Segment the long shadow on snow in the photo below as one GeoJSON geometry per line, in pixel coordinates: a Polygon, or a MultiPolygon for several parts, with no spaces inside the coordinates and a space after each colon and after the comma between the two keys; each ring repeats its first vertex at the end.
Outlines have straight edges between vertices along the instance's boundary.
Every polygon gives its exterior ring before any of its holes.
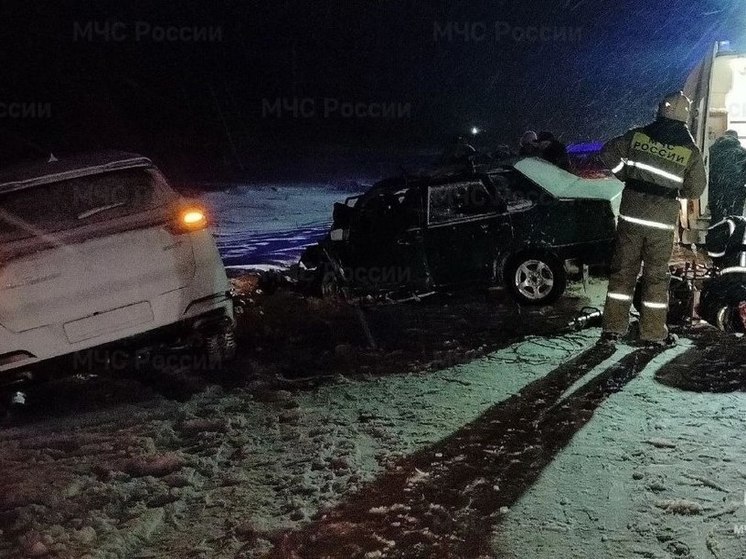
{"type": "Polygon", "coordinates": [[[614,349],[598,347],[585,352],[557,368],[545,377],[527,386],[518,394],[495,406],[448,438],[406,459],[352,496],[350,500],[322,513],[321,517],[304,529],[286,534],[268,556],[272,558],[356,558],[377,550],[385,550],[384,557],[421,558],[469,558],[490,555],[491,528],[499,521],[501,507],[512,505],[534,482],[555,456],[590,419],[596,409],[612,394],[622,389],[655,356],[651,352],[635,351],[618,361],[562,401],[560,396],[584,375],[613,354],[614,349]]]}
{"type": "Polygon", "coordinates": [[[713,328],[704,328],[688,334],[693,343],[693,347],[677,357],[657,372],[655,379],[662,384],[687,391],[719,393],[746,391],[746,340],[725,334],[713,328]]]}

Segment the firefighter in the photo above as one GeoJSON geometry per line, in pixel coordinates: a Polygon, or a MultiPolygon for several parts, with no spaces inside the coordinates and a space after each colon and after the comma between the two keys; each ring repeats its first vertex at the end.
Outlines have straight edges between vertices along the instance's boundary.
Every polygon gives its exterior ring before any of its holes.
{"type": "Polygon", "coordinates": [[[731,215],[743,215],[746,198],[746,150],[740,143],[737,132],[733,130],[728,130],[710,146],[710,157],[709,194],[711,217],[711,224],[716,224],[731,215]]]}
{"type": "Polygon", "coordinates": [[[644,345],[675,343],[675,338],[669,335],[666,323],[668,305],[669,265],[680,206],[677,198],[688,199],[698,198],[703,193],[707,181],[702,156],[688,129],[691,102],[681,91],[666,96],[659,106],[656,120],[644,127],[631,129],[625,134],[610,141],[603,147],[601,155],[604,162],[625,185],[622,195],[611,274],[604,312],[602,342],[614,343],[626,334],[629,326],[629,311],[642,263],[642,300],[639,325],[639,342],[644,345]]]}

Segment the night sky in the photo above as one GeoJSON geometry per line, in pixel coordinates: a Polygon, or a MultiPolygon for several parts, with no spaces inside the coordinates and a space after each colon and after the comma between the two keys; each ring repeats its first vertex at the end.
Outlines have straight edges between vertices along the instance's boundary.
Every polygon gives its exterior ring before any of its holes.
{"type": "Polygon", "coordinates": [[[402,0],[319,0],[312,2],[19,2],[17,8],[5,1],[1,5],[0,145],[4,164],[34,151],[75,151],[106,146],[146,152],[180,173],[262,172],[263,166],[324,153],[379,153],[433,150],[451,135],[479,125],[484,143],[512,143],[527,128],[552,130],[566,141],[604,139],[649,119],[660,95],[682,86],[688,72],[717,40],[729,39],[735,48],[746,49],[746,0],[690,0],[655,2],[598,0],[534,1],[479,0],[440,2],[402,0]],[[160,40],[144,27],[211,28],[218,33],[210,38],[160,40]],[[2,112],[11,104],[41,105],[37,115],[15,117],[2,112]],[[358,103],[366,115],[343,115],[340,109],[324,114],[328,104],[358,103]],[[378,116],[377,107],[391,104],[402,111],[395,116],[378,116]],[[96,25],[99,32],[84,34],[87,24],[96,25]]]}

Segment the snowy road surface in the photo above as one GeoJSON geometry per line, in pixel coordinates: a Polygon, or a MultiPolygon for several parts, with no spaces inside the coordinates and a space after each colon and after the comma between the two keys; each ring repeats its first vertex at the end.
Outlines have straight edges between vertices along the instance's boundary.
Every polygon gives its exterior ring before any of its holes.
{"type": "Polygon", "coordinates": [[[215,230],[218,248],[226,266],[233,269],[265,269],[269,267],[286,267],[297,262],[304,248],[319,241],[329,230],[334,202],[342,202],[354,193],[330,189],[323,185],[311,184],[290,185],[262,185],[240,186],[204,193],[200,198],[208,206],[215,230]]]}
{"type": "Polygon", "coordinates": [[[431,372],[363,378],[343,376],[310,389],[221,388],[217,385],[182,402],[144,396],[126,384],[86,384],[86,398],[115,396],[117,402],[84,413],[31,422],[0,430],[0,556],[105,557],[214,558],[243,557],[441,557],[591,558],[606,557],[710,557],[734,559],[746,556],[746,537],[737,533],[746,521],[743,411],[746,407],[740,342],[709,334],[665,352],[649,363],[627,347],[580,354],[596,340],[597,330],[568,336],[526,339],[466,364],[431,372]]]}
{"type": "Polygon", "coordinates": [[[707,338],[697,345],[683,344],[658,358],[623,390],[598,409],[592,422],[579,433],[496,528],[492,547],[498,557],[515,558],[600,557],[661,558],[679,557],[714,558],[746,558],[746,442],[743,433],[746,406],[744,352],[739,341],[707,347],[707,338]]]}

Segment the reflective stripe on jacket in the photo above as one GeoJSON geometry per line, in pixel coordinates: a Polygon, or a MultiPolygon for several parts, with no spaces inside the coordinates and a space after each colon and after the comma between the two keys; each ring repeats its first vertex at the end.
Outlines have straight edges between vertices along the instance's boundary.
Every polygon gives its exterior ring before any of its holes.
{"type": "Polygon", "coordinates": [[[679,204],[675,197],[694,199],[700,197],[706,185],[706,176],[701,153],[684,123],[662,118],[647,126],[633,129],[607,143],[602,150],[602,159],[615,175],[627,185],[623,193],[619,216],[639,225],[673,230],[678,218],[679,204]]]}

